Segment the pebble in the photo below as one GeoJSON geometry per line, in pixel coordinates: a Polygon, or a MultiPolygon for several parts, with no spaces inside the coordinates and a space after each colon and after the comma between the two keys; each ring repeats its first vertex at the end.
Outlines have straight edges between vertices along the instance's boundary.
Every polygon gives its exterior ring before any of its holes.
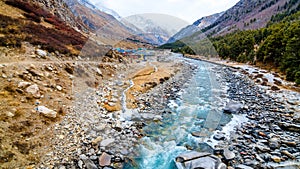
{"type": "Polygon", "coordinates": [[[58,91],[62,91],[63,88],[61,87],[63,86],[57,85],[56,88],[58,91]]]}
{"type": "Polygon", "coordinates": [[[279,163],[281,162],[281,158],[277,156],[272,156],[271,158],[274,162],[279,163]]]}
{"type": "Polygon", "coordinates": [[[103,154],[99,157],[99,164],[101,167],[108,166],[111,164],[111,156],[108,154],[104,152],[105,153],[101,153],[103,154]]]}
{"type": "Polygon", "coordinates": [[[92,141],[92,145],[98,145],[100,141],[101,142],[102,141],[102,137],[100,136],[97,137],[97,138],[92,141]]]}
{"type": "Polygon", "coordinates": [[[100,146],[105,147],[109,145],[115,141],[115,139],[113,139],[109,138],[111,139],[106,139],[102,141],[101,140],[100,146]]]}

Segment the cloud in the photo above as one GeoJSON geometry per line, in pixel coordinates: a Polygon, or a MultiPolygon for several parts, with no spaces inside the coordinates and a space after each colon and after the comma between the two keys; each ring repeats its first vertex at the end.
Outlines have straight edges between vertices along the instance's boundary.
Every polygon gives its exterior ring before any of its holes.
{"type": "Polygon", "coordinates": [[[150,0],[152,1],[146,0],[91,0],[91,2],[95,4],[100,3],[109,8],[114,10],[118,13],[123,17],[137,14],[150,13],[157,13],[166,14],[178,17],[191,23],[204,16],[210,15],[216,13],[227,10],[240,0],[150,0]]]}

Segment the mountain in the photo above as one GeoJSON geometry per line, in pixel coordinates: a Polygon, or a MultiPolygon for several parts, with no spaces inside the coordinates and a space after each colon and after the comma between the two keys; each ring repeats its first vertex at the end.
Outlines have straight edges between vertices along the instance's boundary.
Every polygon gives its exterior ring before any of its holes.
{"type": "Polygon", "coordinates": [[[252,30],[260,28],[265,27],[272,17],[273,16],[279,13],[282,13],[290,9],[296,8],[300,1],[296,0],[241,0],[235,5],[229,9],[212,24],[206,28],[202,29],[202,32],[195,33],[195,37],[196,36],[204,32],[208,35],[215,35],[213,36],[224,35],[231,32],[237,30],[252,30]]]}
{"type": "Polygon", "coordinates": [[[176,41],[185,37],[186,37],[190,36],[196,32],[200,31],[204,28],[214,23],[218,18],[224,14],[224,12],[220,12],[222,13],[217,13],[212,15],[203,17],[200,19],[196,21],[191,25],[189,25],[186,27],[182,29],[168,40],[168,43],[172,43],[176,41]]]}
{"type": "Polygon", "coordinates": [[[125,24],[126,25],[133,25],[137,28],[135,28],[135,33],[136,33],[143,37],[149,42],[155,45],[160,45],[166,43],[168,39],[181,29],[187,25],[187,22],[184,21],[178,18],[167,15],[159,14],[154,14],[148,13],[150,14],[145,14],[133,15],[122,19],[121,22],[125,24]]]}
{"type": "Polygon", "coordinates": [[[144,36],[140,36],[136,31],[139,30],[133,25],[128,25],[118,20],[121,20],[120,16],[112,10],[107,8],[100,4],[94,5],[87,0],[64,0],[73,13],[76,17],[81,19],[83,23],[87,26],[92,33],[89,38],[98,41],[98,43],[113,46],[133,48],[138,44],[141,46],[149,46],[149,42],[144,36]]]}
{"type": "Polygon", "coordinates": [[[98,3],[96,3],[95,6],[101,11],[111,15],[118,20],[121,20],[121,16],[115,11],[111,9],[108,8],[100,2],[98,3]]]}

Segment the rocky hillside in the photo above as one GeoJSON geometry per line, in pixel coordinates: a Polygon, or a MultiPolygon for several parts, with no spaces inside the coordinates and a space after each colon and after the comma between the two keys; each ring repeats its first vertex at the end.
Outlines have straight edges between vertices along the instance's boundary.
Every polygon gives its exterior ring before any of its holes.
{"type": "Polygon", "coordinates": [[[134,43],[139,42],[143,43],[145,42],[142,38],[133,35],[134,31],[120,22],[113,16],[102,11],[88,1],[86,0],[63,0],[66,2],[67,6],[73,13],[73,15],[80,19],[84,24],[86,26],[87,26],[89,31],[97,36],[92,38],[96,39],[102,44],[114,46],[118,45],[120,41],[125,41],[128,43],[128,47],[132,46],[134,43]]]}
{"type": "MultiPolygon", "coordinates": [[[[229,9],[219,18],[212,24],[201,31],[211,35],[224,35],[231,32],[235,30],[251,30],[260,28],[265,27],[272,17],[279,13],[282,13],[289,10],[295,9],[300,2],[297,0],[241,0],[235,5],[229,9]]],[[[201,34],[201,32],[197,32],[194,36],[201,34]]]]}
{"type": "Polygon", "coordinates": [[[88,27],[77,17],[74,15],[73,14],[71,10],[66,4],[64,0],[32,0],[32,2],[34,2],[38,4],[40,6],[44,8],[44,10],[46,10],[55,15],[63,21],[71,26],[77,30],[83,31],[86,32],[88,31],[88,27]]]}
{"type": "Polygon", "coordinates": [[[194,22],[193,24],[186,27],[182,29],[168,40],[168,43],[172,43],[176,41],[185,37],[186,37],[190,36],[196,32],[200,31],[206,27],[214,23],[218,18],[224,14],[224,12],[220,12],[222,13],[217,13],[212,15],[203,17],[200,19],[194,22]]]}
{"type": "MultiPolygon", "coordinates": [[[[0,45],[7,47],[21,47],[23,42],[28,42],[33,45],[38,45],[42,48],[50,52],[56,52],[65,54],[70,55],[78,55],[87,39],[88,38],[71,26],[73,22],[76,23],[75,18],[69,17],[70,23],[69,25],[61,19],[50,11],[43,8],[37,3],[18,0],[8,0],[6,1],[0,1],[1,5],[0,9],[1,13],[0,15],[1,23],[0,33],[1,35],[1,41],[0,45]]],[[[72,26],[80,28],[80,24],[72,26]]]]}

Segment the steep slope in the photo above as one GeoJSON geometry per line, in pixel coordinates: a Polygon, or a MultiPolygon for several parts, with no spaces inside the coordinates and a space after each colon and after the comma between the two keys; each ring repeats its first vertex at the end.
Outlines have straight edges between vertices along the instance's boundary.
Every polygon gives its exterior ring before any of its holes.
{"type": "Polygon", "coordinates": [[[72,13],[84,23],[92,34],[89,35],[90,39],[98,41],[98,43],[106,45],[122,47],[130,48],[134,48],[137,44],[141,46],[149,45],[142,37],[136,36],[134,30],[120,22],[113,16],[102,11],[106,11],[109,9],[103,10],[103,8],[99,8],[91,3],[87,0],[64,0],[69,8],[71,9],[72,13]]]}
{"type": "Polygon", "coordinates": [[[99,2],[95,4],[95,8],[96,7],[101,11],[111,15],[118,20],[121,20],[121,16],[115,11],[111,9],[108,8],[100,2],[99,2]]]}
{"type": "Polygon", "coordinates": [[[32,2],[34,2],[38,4],[40,6],[44,8],[44,10],[46,10],[55,15],[63,21],[71,26],[77,30],[83,31],[84,32],[88,32],[88,28],[79,18],[74,16],[71,10],[66,4],[64,0],[32,0],[32,2]]]}
{"type": "Polygon", "coordinates": [[[22,43],[26,41],[34,45],[39,45],[43,49],[53,52],[58,51],[58,52],[70,55],[78,55],[87,39],[84,35],[77,31],[72,27],[68,25],[59,18],[35,3],[18,0],[9,0],[5,2],[1,1],[2,4],[0,17],[1,21],[1,27],[0,31],[1,37],[1,46],[17,47],[21,47],[22,43]],[[16,15],[10,15],[13,11],[16,15]],[[6,9],[10,9],[9,11],[6,9]]]}
{"type": "Polygon", "coordinates": [[[195,33],[202,30],[203,29],[212,24],[220,17],[224,14],[224,12],[220,12],[209,16],[205,16],[198,20],[193,23],[193,24],[186,27],[182,29],[168,40],[168,43],[172,43],[180,39],[190,36],[195,33]]]}
{"type": "MultiPolygon", "coordinates": [[[[236,30],[251,30],[260,28],[265,27],[274,15],[278,14],[297,7],[300,2],[297,0],[241,0],[235,5],[229,9],[219,18],[211,25],[207,27],[202,30],[204,32],[208,35],[224,35],[228,33],[232,32],[236,30]],[[292,5],[286,5],[290,3],[292,5]]],[[[201,34],[201,32],[197,32],[194,36],[201,34]]]]}

